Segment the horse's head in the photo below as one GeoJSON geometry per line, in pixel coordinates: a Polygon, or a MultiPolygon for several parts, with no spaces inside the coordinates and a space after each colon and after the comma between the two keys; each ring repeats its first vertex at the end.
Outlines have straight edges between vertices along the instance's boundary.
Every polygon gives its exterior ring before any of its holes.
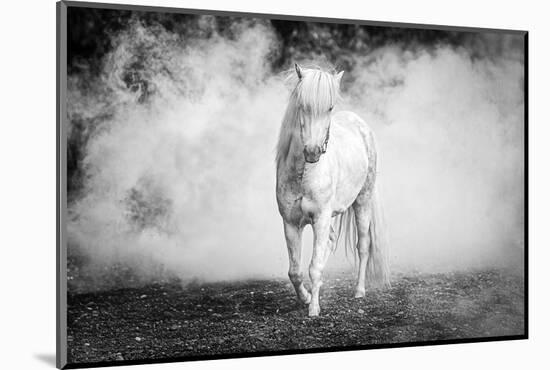
{"type": "Polygon", "coordinates": [[[326,152],[329,142],[331,120],[334,106],[338,99],[340,82],[343,75],[343,71],[337,74],[326,72],[317,68],[307,69],[295,64],[295,68],[298,79],[294,90],[292,96],[296,105],[296,118],[300,125],[300,132],[303,145],[303,149],[305,160],[310,163],[318,162],[322,154],[326,152]]]}

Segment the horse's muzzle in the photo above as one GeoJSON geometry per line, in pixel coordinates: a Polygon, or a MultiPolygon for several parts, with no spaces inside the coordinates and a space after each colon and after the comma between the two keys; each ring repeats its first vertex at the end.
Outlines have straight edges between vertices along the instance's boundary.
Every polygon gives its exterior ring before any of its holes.
{"type": "Polygon", "coordinates": [[[310,163],[314,163],[318,162],[323,152],[320,147],[316,147],[312,150],[304,149],[304,157],[306,162],[310,163]]]}

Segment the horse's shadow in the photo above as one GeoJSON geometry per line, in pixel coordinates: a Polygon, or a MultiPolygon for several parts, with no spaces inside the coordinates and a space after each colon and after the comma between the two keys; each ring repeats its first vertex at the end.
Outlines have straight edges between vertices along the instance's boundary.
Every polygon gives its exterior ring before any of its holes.
{"type": "MultiPolygon", "coordinates": [[[[193,305],[200,308],[196,313],[198,316],[205,309],[215,317],[222,318],[245,316],[245,317],[256,316],[264,318],[272,316],[278,316],[295,312],[301,312],[307,307],[296,299],[296,295],[290,285],[282,282],[276,284],[269,282],[252,281],[235,287],[229,292],[225,289],[214,289],[197,292],[193,300],[193,305]]],[[[189,315],[189,306],[187,311],[189,315]]]]}
{"type": "Polygon", "coordinates": [[[247,298],[240,302],[238,308],[240,313],[264,317],[271,316],[289,314],[294,312],[303,311],[308,306],[298,301],[294,292],[289,291],[281,294],[259,294],[255,297],[247,298]]]}

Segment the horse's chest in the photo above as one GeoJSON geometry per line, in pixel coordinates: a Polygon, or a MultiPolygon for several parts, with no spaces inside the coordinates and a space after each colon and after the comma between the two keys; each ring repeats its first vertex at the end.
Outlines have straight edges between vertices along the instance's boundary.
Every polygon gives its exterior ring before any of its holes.
{"type": "Polygon", "coordinates": [[[324,208],[330,204],[331,190],[331,183],[328,181],[311,180],[310,178],[302,178],[298,179],[290,179],[282,184],[278,190],[278,200],[280,212],[285,219],[300,223],[310,223],[324,208]]]}

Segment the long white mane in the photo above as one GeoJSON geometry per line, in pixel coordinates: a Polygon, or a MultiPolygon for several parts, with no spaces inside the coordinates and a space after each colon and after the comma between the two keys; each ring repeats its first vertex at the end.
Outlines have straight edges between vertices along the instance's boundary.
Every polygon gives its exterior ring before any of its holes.
{"type": "Polygon", "coordinates": [[[302,75],[300,79],[294,69],[289,73],[286,79],[286,83],[293,88],[289,98],[289,102],[280,128],[279,136],[276,153],[276,162],[278,167],[280,162],[286,160],[290,150],[290,146],[293,135],[299,128],[299,114],[305,114],[312,115],[313,117],[325,114],[339,101],[339,88],[338,83],[332,70],[326,71],[317,66],[311,66],[313,67],[301,69],[302,75]]]}

